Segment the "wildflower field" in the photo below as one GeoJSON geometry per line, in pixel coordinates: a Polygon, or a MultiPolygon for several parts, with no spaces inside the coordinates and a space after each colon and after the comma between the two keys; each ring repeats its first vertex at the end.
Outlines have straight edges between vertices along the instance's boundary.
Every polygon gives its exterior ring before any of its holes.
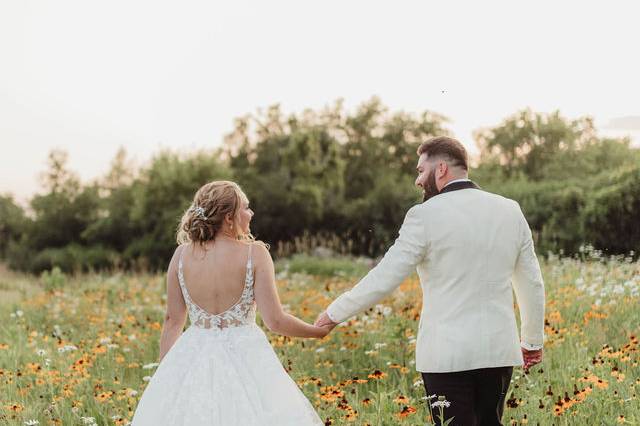
{"type": "MultiPolygon", "coordinates": [[[[142,392],[157,365],[159,338],[164,312],[165,277],[161,275],[115,273],[66,276],[55,270],[38,278],[4,271],[0,271],[0,424],[128,425],[142,392]]],[[[592,250],[579,258],[550,257],[542,262],[547,294],[545,357],[543,363],[524,375],[521,368],[515,368],[504,417],[505,424],[578,425],[640,424],[640,404],[637,395],[640,390],[639,346],[640,330],[640,263],[624,257],[606,258],[592,250]]],[[[414,365],[415,338],[422,297],[417,277],[408,278],[389,299],[338,327],[323,340],[292,339],[268,333],[280,359],[327,424],[418,425],[428,424],[432,409],[414,365]]],[[[355,261],[327,259],[305,262],[279,262],[278,282],[281,300],[288,310],[310,322],[340,293],[354,284],[369,266],[355,261]]]]}

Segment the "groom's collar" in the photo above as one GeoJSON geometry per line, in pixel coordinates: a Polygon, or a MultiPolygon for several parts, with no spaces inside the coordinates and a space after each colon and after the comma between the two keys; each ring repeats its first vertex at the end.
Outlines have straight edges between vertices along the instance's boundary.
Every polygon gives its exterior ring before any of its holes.
{"type": "Polygon", "coordinates": [[[460,179],[455,179],[450,181],[445,184],[443,188],[451,184],[458,182],[468,182],[471,180],[468,178],[458,178],[460,179]]]}
{"type": "Polygon", "coordinates": [[[481,189],[475,183],[468,179],[457,179],[446,184],[438,194],[441,194],[458,190],[471,188],[476,189],[481,189]]]}

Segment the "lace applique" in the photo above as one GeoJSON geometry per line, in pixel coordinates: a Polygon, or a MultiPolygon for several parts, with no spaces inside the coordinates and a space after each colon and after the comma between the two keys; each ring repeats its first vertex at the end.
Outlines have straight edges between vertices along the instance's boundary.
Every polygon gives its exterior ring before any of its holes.
{"type": "Polygon", "coordinates": [[[222,329],[250,324],[255,321],[256,308],[253,287],[254,282],[251,253],[251,246],[250,244],[243,291],[238,301],[231,307],[225,311],[219,314],[212,314],[203,309],[192,300],[187,290],[184,280],[182,252],[181,251],[178,268],[178,276],[179,282],[184,299],[188,309],[191,324],[199,328],[212,329],[222,329]]]}

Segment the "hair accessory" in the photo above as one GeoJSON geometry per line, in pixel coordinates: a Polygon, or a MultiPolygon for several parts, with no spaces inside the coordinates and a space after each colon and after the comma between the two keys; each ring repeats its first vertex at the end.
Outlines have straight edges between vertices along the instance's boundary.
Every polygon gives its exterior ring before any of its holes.
{"type": "Polygon", "coordinates": [[[195,216],[200,219],[205,220],[207,219],[207,216],[205,214],[205,210],[203,207],[199,206],[192,206],[189,210],[194,213],[195,213],[195,216]]]}

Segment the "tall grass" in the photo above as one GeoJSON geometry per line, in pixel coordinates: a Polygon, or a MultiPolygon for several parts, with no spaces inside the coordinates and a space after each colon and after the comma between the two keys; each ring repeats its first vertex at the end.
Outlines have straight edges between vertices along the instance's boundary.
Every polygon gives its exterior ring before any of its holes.
{"type": "MultiPolygon", "coordinates": [[[[4,296],[0,308],[0,423],[18,425],[33,419],[43,424],[83,424],[92,416],[97,424],[127,424],[158,358],[158,342],[165,302],[164,275],[118,273],[69,276],[55,272],[39,277],[13,275],[4,270],[0,279],[0,290],[4,296]]],[[[505,424],[584,425],[640,423],[640,403],[637,397],[640,386],[639,350],[640,320],[640,264],[626,257],[604,258],[600,252],[586,250],[580,258],[550,257],[542,263],[547,293],[545,357],[543,363],[526,374],[515,368],[504,417],[505,424]]],[[[439,411],[431,408],[414,365],[415,337],[421,306],[421,292],[417,277],[408,278],[389,299],[337,327],[332,334],[321,340],[302,340],[267,334],[280,359],[327,424],[423,425],[439,411]]],[[[371,266],[367,262],[341,257],[320,258],[304,255],[278,261],[278,288],[286,309],[310,322],[340,293],[352,286],[371,266]]]]}

